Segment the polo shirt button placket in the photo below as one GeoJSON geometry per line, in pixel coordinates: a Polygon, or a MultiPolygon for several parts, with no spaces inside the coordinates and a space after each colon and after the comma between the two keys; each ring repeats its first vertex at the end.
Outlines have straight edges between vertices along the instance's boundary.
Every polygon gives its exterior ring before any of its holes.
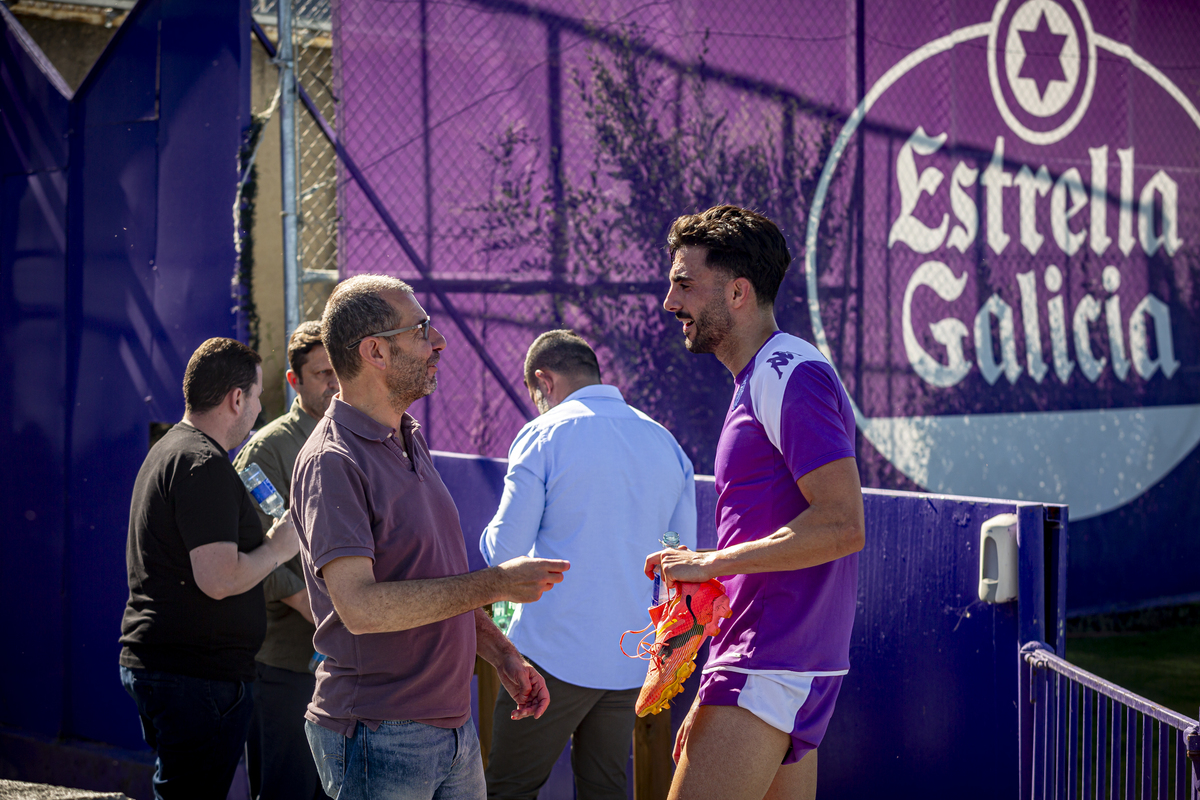
{"type": "Polygon", "coordinates": [[[415,461],[410,457],[408,452],[399,440],[395,430],[394,432],[389,433],[387,438],[393,441],[393,443],[399,450],[403,458],[408,461],[414,472],[419,472],[416,467],[415,461]]]}

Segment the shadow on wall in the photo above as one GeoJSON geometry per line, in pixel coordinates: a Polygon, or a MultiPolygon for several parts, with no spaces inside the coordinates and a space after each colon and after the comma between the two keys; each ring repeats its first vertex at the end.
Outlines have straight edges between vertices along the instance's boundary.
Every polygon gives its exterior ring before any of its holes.
{"type": "Polygon", "coordinates": [[[60,740],[87,739],[140,750],[144,748],[135,711],[116,678],[119,624],[126,596],[124,553],[130,491],[147,448],[150,423],[178,420],[184,411],[180,384],[186,359],[202,340],[239,331],[239,310],[229,287],[237,269],[231,212],[236,195],[238,156],[249,117],[249,10],[236,0],[143,0],[109,41],[74,95],[34,42],[4,9],[0,61],[6,83],[0,101],[9,135],[0,137],[4,192],[0,262],[1,327],[11,367],[0,387],[0,446],[13,468],[0,493],[0,538],[18,557],[7,561],[0,578],[32,613],[19,614],[10,625],[14,654],[0,694],[0,724],[60,740]]]}

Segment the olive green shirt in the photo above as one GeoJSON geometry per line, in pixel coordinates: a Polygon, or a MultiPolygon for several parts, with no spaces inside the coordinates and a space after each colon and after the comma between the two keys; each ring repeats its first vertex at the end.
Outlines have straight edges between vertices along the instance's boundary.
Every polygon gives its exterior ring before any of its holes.
{"type": "MultiPolygon", "coordinates": [[[[306,674],[314,652],[313,639],[315,628],[299,612],[283,603],[282,599],[303,590],[305,586],[300,559],[298,554],[264,578],[263,587],[267,613],[266,637],[255,659],[270,666],[306,674]]],[[[259,430],[240,451],[233,464],[239,471],[256,462],[280,495],[286,506],[290,508],[290,487],[293,466],[303,445],[318,422],[305,412],[296,397],[289,411],[259,430]]],[[[258,512],[265,531],[275,522],[259,508],[258,512]]]]}

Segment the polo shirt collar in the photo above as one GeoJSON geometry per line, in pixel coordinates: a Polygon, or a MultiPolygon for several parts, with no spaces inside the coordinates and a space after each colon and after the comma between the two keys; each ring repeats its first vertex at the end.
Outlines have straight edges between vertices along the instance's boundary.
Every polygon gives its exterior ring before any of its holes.
{"type": "MultiPolygon", "coordinates": [[[[338,424],[362,438],[382,442],[399,432],[381,423],[342,400],[339,395],[333,398],[325,415],[338,424]]],[[[421,425],[406,411],[401,419],[401,426],[415,432],[421,425]]]]}
{"type": "Polygon", "coordinates": [[[623,401],[623,395],[617,387],[611,385],[599,384],[595,384],[580,388],[565,398],[562,402],[568,402],[574,400],[581,400],[591,398],[599,398],[614,399],[623,401]]]}

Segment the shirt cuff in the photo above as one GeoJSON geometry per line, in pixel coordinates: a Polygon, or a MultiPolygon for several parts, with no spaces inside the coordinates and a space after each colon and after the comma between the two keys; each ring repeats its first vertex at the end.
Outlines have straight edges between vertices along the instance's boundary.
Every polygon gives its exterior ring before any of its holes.
{"type": "Polygon", "coordinates": [[[831,462],[845,458],[852,458],[856,456],[854,449],[847,449],[827,453],[804,464],[793,471],[793,480],[797,481],[807,474],[831,462]]]}
{"type": "Polygon", "coordinates": [[[325,552],[317,558],[313,560],[314,569],[318,572],[326,565],[337,558],[346,557],[368,557],[374,564],[375,558],[375,551],[371,548],[360,546],[346,546],[332,549],[325,552]]]}

